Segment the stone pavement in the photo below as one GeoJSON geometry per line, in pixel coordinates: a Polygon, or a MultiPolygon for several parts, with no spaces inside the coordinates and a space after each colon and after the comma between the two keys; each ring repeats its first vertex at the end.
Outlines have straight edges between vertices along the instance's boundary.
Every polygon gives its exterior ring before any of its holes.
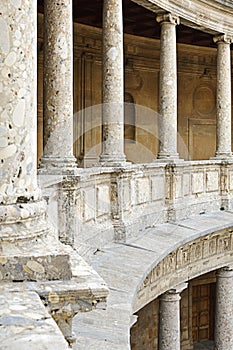
{"type": "Polygon", "coordinates": [[[196,343],[194,346],[194,350],[214,350],[214,342],[212,341],[206,341],[204,342],[196,343]]]}
{"type": "Polygon", "coordinates": [[[213,237],[218,242],[218,256],[213,254],[202,260],[195,258],[192,266],[189,261],[189,269],[185,263],[184,269],[176,272],[177,280],[172,277],[170,282],[175,286],[180,278],[180,284],[205,272],[205,268],[214,270],[231,262],[232,244],[228,247],[231,251],[224,252],[224,242],[230,239],[232,242],[233,212],[220,211],[215,213],[199,215],[176,223],[162,224],[147,228],[142,234],[122,244],[116,243],[106,247],[100,247],[91,258],[89,262],[105,281],[110,289],[110,294],[107,301],[107,309],[98,309],[86,314],[78,314],[74,319],[74,330],[77,336],[77,343],[73,349],[104,350],[123,350],[130,349],[130,328],[136,322],[136,318],[133,314],[148,301],[162,293],[163,283],[165,288],[169,289],[173,286],[168,284],[169,280],[169,273],[167,278],[158,282],[159,288],[154,287],[154,294],[150,295],[150,291],[147,287],[144,294],[145,299],[143,299],[143,289],[141,293],[142,299],[139,298],[141,289],[151,271],[171,252],[190,244],[191,250],[198,245],[191,242],[199,239],[205,252],[209,237],[213,237]],[[206,265],[212,263],[211,267],[206,265]],[[219,232],[217,237],[215,232],[219,232]]]}

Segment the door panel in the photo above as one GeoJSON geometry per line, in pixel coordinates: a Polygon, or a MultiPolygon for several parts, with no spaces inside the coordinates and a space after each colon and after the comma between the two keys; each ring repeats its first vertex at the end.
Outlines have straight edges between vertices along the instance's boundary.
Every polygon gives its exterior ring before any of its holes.
{"type": "Polygon", "coordinates": [[[193,286],[192,291],[192,335],[194,343],[207,340],[212,340],[214,333],[214,316],[215,294],[215,283],[210,283],[212,284],[207,284],[203,285],[193,286]]]}

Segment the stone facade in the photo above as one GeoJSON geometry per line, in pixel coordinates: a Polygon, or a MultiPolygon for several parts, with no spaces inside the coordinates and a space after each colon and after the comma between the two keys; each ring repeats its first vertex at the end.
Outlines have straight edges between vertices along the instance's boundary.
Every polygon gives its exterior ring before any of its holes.
{"type": "Polygon", "coordinates": [[[233,217],[232,213],[233,169],[231,126],[231,80],[233,21],[231,7],[228,1],[194,1],[140,0],[134,1],[155,13],[154,25],[161,25],[160,40],[123,33],[122,0],[103,0],[103,29],[76,23],[72,34],[72,0],[43,1],[44,13],[38,15],[38,37],[36,25],[37,6],[35,2],[16,0],[2,0],[0,28],[4,34],[0,39],[0,156],[1,161],[0,210],[0,303],[5,306],[0,310],[0,336],[7,350],[22,346],[26,349],[59,348],[119,350],[128,349],[191,350],[201,341],[215,341],[216,350],[230,349],[233,345],[232,326],[232,287],[233,217]],[[212,36],[214,48],[176,43],[178,31],[186,26],[203,31],[212,36]],[[38,80],[38,118],[36,108],[37,76],[38,80]],[[36,160],[40,168],[37,176],[36,160]],[[28,334],[28,327],[32,327],[32,334],[28,334]],[[38,42],[38,66],[37,61],[37,38],[38,42]],[[54,344],[50,339],[54,333],[54,344]]]}

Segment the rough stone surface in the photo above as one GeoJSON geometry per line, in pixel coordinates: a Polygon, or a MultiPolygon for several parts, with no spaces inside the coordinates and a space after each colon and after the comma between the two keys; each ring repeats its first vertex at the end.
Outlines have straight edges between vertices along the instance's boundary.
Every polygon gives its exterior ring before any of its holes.
{"type": "Polygon", "coordinates": [[[0,341],[2,350],[29,350],[33,349],[38,350],[49,350],[60,349],[64,350],[69,349],[68,345],[55,322],[45,309],[37,293],[28,290],[18,291],[5,291],[3,292],[1,287],[0,302],[0,341]]]}
{"type": "Polygon", "coordinates": [[[0,174],[1,178],[0,193],[0,243],[1,251],[0,280],[38,280],[63,278],[68,280],[71,276],[71,269],[69,261],[69,256],[55,237],[52,232],[45,215],[46,207],[37,184],[36,155],[37,122],[36,118],[37,112],[36,86],[37,60],[37,28],[36,24],[37,8],[35,3],[27,2],[18,6],[18,2],[3,0],[1,12],[1,25],[6,32],[1,39],[1,60],[0,65],[2,89],[0,94],[1,102],[0,112],[1,116],[0,126],[2,135],[0,152],[1,164],[0,174]]]}
{"type": "Polygon", "coordinates": [[[174,16],[171,13],[157,16],[157,21],[161,23],[160,53],[160,107],[159,111],[160,115],[160,120],[159,129],[160,134],[159,138],[160,142],[160,146],[158,158],[162,159],[173,158],[178,158],[177,147],[177,71],[176,64],[177,66],[176,57],[176,25],[179,24],[179,18],[174,16]]]}
{"type": "Polygon", "coordinates": [[[216,157],[221,158],[226,158],[232,156],[231,147],[231,62],[230,45],[232,42],[232,38],[223,35],[214,38],[214,40],[217,44],[218,48],[217,67],[217,136],[216,157]]]}
{"type": "Polygon", "coordinates": [[[73,156],[73,58],[72,15],[72,0],[66,0],[64,1],[45,1],[44,32],[44,153],[41,164],[42,168],[52,169],[58,167],[60,172],[64,172],[67,167],[72,169],[75,165],[75,159],[73,156]]]}
{"type": "Polygon", "coordinates": [[[181,296],[180,298],[180,293],[183,289],[187,287],[186,284],[184,287],[171,290],[167,291],[167,292],[160,296],[159,317],[160,317],[159,324],[159,350],[167,350],[171,349],[176,350],[180,350],[180,302],[181,296]]]}
{"type": "MultiPolygon", "coordinates": [[[[140,165],[82,171],[74,177],[63,177],[48,190],[54,195],[51,208],[50,195],[46,196],[52,213],[58,213],[56,218],[60,236],[67,243],[76,245],[77,250],[82,248],[96,270],[104,276],[111,290],[106,310],[104,305],[108,290],[98,275],[68,248],[64,249],[50,233],[36,180],[35,152],[36,128],[36,5],[30,1],[12,0],[3,0],[0,15],[0,31],[5,34],[0,36],[0,114],[1,118],[0,133],[1,180],[0,195],[1,250],[0,263],[0,295],[8,301],[17,292],[20,299],[0,311],[5,326],[1,335],[4,339],[13,322],[20,323],[20,331],[27,332],[29,323],[34,327],[32,316],[21,317],[13,312],[23,312],[29,303],[34,308],[35,292],[38,293],[68,341],[73,343],[72,319],[78,311],[90,311],[95,305],[99,307],[88,317],[77,316],[76,332],[79,338],[78,349],[129,349],[129,329],[137,319],[133,314],[149,302],[181,282],[232,263],[233,234],[232,201],[232,163],[216,161],[178,164],[158,164],[140,165]],[[26,304],[22,298],[22,290],[28,299],[26,304]]],[[[102,165],[115,165],[125,161],[123,149],[123,62],[121,1],[106,0],[104,8],[104,51],[104,102],[112,107],[107,111],[104,128],[104,145],[102,159],[102,165]]],[[[53,54],[45,44],[47,60],[45,64],[54,83],[44,105],[54,112],[58,110],[64,127],[65,121],[63,113],[66,103],[71,117],[72,96],[71,59],[71,1],[46,2],[48,27],[53,54]],[[57,95],[60,99],[50,103],[57,95]]],[[[206,30],[211,33],[218,32],[232,34],[232,14],[226,6],[230,1],[183,1],[165,0],[151,0],[151,9],[157,13],[157,5],[172,13],[182,16],[182,23],[206,30]]],[[[52,166],[62,158],[62,165],[72,159],[71,144],[72,127],[68,120],[68,132],[64,137],[64,130],[51,147],[52,166]],[[68,151],[63,154],[66,144],[68,151]]],[[[198,48],[192,62],[197,66],[202,63],[195,73],[198,77],[205,65],[213,67],[214,59],[208,57],[210,50],[202,56],[198,48]]],[[[227,147],[224,151],[230,152],[229,121],[229,112],[222,120],[223,130],[219,134],[227,147]]],[[[193,94],[197,96],[204,90],[210,97],[209,113],[214,110],[212,87],[199,85],[193,94]]],[[[162,26],[162,51],[169,48],[169,39],[164,27],[177,24],[165,22],[162,26]]],[[[167,71],[174,72],[175,33],[172,29],[171,51],[172,64],[167,66],[167,71]]],[[[138,98],[144,81],[137,72],[130,70],[136,84],[138,98]]],[[[89,70],[85,77],[92,77],[91,70],[95,65],[93,56],[88,56],[89,66],[82,60],[82,67],[89,70]]],[[[132,38],[127,50],[137,57],[137,50],[146,51],[146,46],[136,47],[132,38]]],[[[192,109],[199,117],[206,108],[196,100],[192,109]]],[[[47,119],[47,123],[56,136],[58,117],[47,119]]],[[[226,306],[222,300],[226,285],[219,283],[219,297],[222,311],[226,306]]],[[[229,44],[219,49],[221,60],[229,51],[229,44]]],[[[165,97],[175,100],[174,86],[170,94],[167,86],[165,97]]],[[[173,133],[171,138],[173,159],[177,154],[173,133]]],[[[229,85],[224,85],[221,75],[222,91],[230,92],[229,85]]],[[[86,47],[89,39],[80,39],[81,44],[86,47]]],[[[227,83],[229,73],[222,69],[227,83]]],[[[54,331],[46,326],[46,334],[54,331]]],[[[174,21],[175,15],[170,15],[169,20],[174,21]]],[[[170,106],[163,101],[164,109],[170,106]]],[[[41,305],[37,304],[35,308],[39,311],[41,305]]],[[[149,60],[154,64],[154,60],[148,55],[149,60]]],[[[153,77],[158,77],[158,68],[153,77]]],[[[97,39],[93,45],[99,46],[97,39]]]]}
{"type": "Polygon", "coordinates": [[[233,322],[233,272],[232,268],[222,268],[217,274],[216,297],[215,335],[215,350],[228,349],[233,348],[233,336],[232,332],[233,322]]]}
{"type": "Polygon", "coordinates": [[[103,23],[103,138],[102,153],[100,157],[100,160],[103,165],[110,165],[125,163],[124,146],[124,77],[123,72],[124,68],[123,63],[123,28],[122,5],[122,0],[104,0],[103,23]]]}
{"type": "MultiPolygon", "coordinates": [[[[72,321],[74,316],[79,312],[86,312],[96,308],[104,309],[108,290],[105,283],[93,269],[80,257],[69,248],[67,246],[67,254],[69,254],[71,259],[72,273],[72,279],[61,280],[34,282],[27,281],[15,283],[7,282],[0,284],[0,292],[2,299],[6,298],[8,293],[19,293],[21,296],[30,292],[35,292],[30,294],[27,302],[33,304],[33,299],[31,295],[37,293],[40,297],[47,310],[56,322],[67,341],[71,344],[75,342],[76,338],[72,329],[72,321]]],[[[0,328],[0,336],[4,337],[9,332],[8,323],[5,328],[0,328]]],[[[30,319],[28,319],[26,325],[23,321],[21,327],[23,332],[27,332],[27,327],[30,327],[30,319]]],[[[31,263],[30,267],[38,269],[39,265],[31,263]]],[[[0,312],[0,316],[4,314],[5,307],[0,312]]],[[[43,342],[44,349],[46,348],[43,342]]],[[[20,310],[20,305],[18,307],[20,310]]]]}
{"type": "Polygon", "coordinates": [[[1,10],[0,27],[1,31],[0,48],[1,55],[0,68],[0,86],[1,84],[0,99],[1,103],[0,110],[0,117],[1,137],[0,157],[1,161],[0,170],[1,181],[0,188],[0,208],[4,204],[15,204],[20,197],[26,201],[39,199],[39,192],[37,187],[36,158],[36,141],[37,137],[36,130],[36,71],[36,57],[37,59],[36,46],[37,39],[36,32],[36,12],[37,8],[34,3],[26,4],[20,9],[11,2],[4,0],[1,3],[1,10]]]}

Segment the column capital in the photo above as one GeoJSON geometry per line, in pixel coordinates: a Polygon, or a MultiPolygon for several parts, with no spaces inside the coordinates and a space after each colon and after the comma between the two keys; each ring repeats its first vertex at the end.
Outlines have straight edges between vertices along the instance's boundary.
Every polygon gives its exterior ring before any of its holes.
{"type": "Polygon", "coordinates": [[[216,274],[218,277],[225,278],[232,278],[233,276],[233,265],[228,265],[230,266],[226,266],[218,270],[216,274]]]}
{"type": "Polygon", "coordinates": [[[233,37],[229,35],[225,34],[220,34],[213,37],[214,44],[215,43],[223,43],[227,44],[231,45],[229,44],[233,43],[233,37]]]}
{"type": "Polygon", "coordinates": [[[166,23],[174,24],[175,25],[179,25],[180,23],[180,18],[178,16],[171,13],[160,13],[162,14],[158,14],[156,17],[157,22],[161,24],[166,23]]]}
{"type": "Polygon", "coordinates": [[[176,301],[180,300],[180,293],[185,289],[188,287],[188,283],[182,283],[167,291],[162,295],[160,297],[161,300],[170,301],[176,301]]]}

